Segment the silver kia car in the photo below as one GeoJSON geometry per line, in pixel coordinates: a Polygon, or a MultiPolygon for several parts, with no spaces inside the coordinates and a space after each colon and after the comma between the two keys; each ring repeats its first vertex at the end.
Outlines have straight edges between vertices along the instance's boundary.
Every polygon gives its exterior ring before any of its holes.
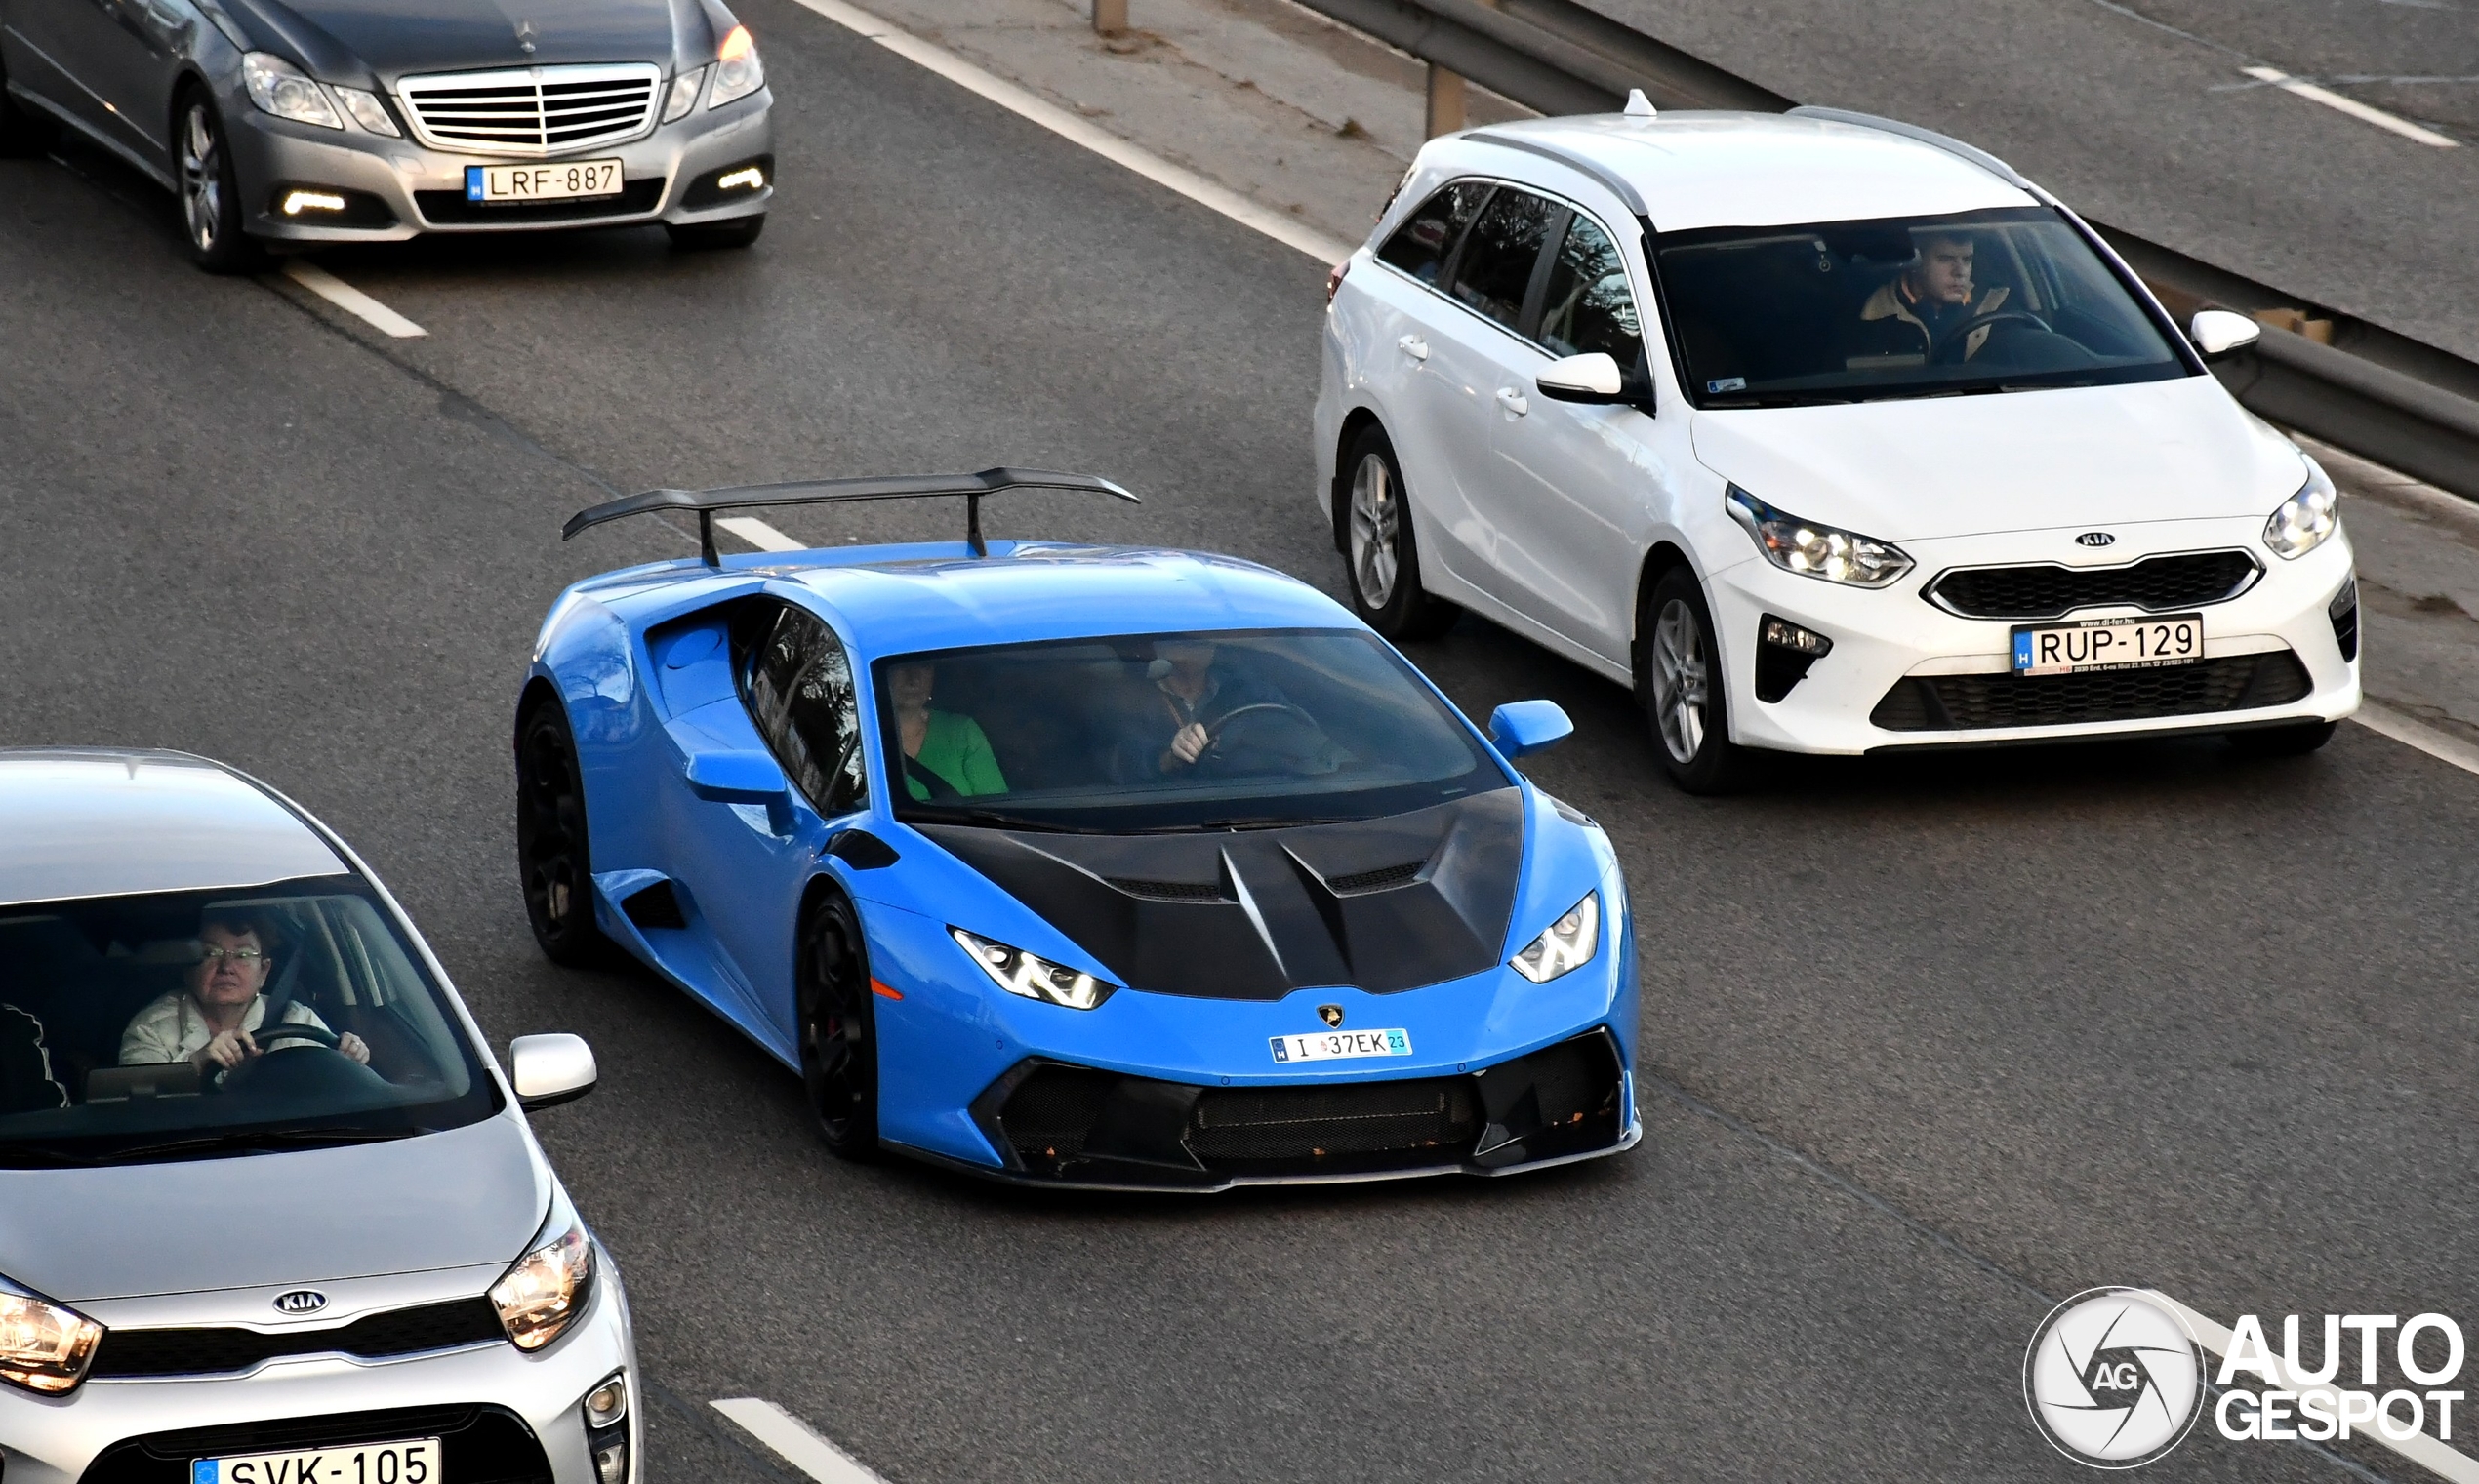
{"type": "Polygon", "coordinates": [[[591,1053],[573,1035],[519,1037],[503,1071],[411,922],[342,840],[269,787],[184,753],[0,749],[0,1479],[10,1484],[629,1484],[639,1474],[638,1379],[620,1275],[572,1206],[526,1124],[525,1111],[584,1095],[596,1077],[591,1053]]]}
{"type": "Polygon", "coordinates": [[[745,246],[758,238],[773,190],[771,97],[752,35],[717,0],[561,0],[540,5],[474,0],[0,0],[0,152],[28,152],[62,127],[74,129],[178,192],[192,257],[214,271],[263,267],[267,244],[391,240],[427,232],[482,232],[663,221],[681,246],[745,246]]]}

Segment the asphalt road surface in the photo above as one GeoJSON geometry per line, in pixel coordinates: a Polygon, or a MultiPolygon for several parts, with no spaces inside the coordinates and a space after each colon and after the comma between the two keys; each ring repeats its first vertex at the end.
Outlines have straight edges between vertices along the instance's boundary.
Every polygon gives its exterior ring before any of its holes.
{"type": "Polygon", "coordinates": [[[1898,6],[1856,0],[1585,0],[1586,4],[1799,100],[1880,112],[1949,132],[1996,152],[2092,217],[2470,358],[2479,359],[2479,299],[2470,294],[2473,243],[2479,241],[2479,13],[2468,0],[1915,0],[1898,6]],[[2248,77],[2246,67],[2270,67],[2442,131],[2465,147],[2425,146],[2248,77]]]}
{"type": "MultiPolygon", "coordinates": [[[[1525,695],[1559,700],[1579,729],[1533,776],[1608,824],[1628,867],[1643,943],[1646,1143],[1624,1157],[1526,1178],[1164,1199],[1031,1197],[914,1167],[837,1164],[803,1128],[796,1079],[649,976],[554,971],[532,947],[513,877],[509,712],[536,622],[560,585],[596,569],[690,551],[685,533],[632,521],[561,545],[559,521],[612,489],[1016,462],[1105,471],[1148,497],[1142,510],[1031,495],[991,507],[993,533],[1207,545],[1334,583],[1337,566],[1306,492],[1322,266],[1116,170],[780,0],[746,0],[778,91],[784,197],[752,253],[680,257],[654,230],[336,253],[325,263],[431,332],[389,342],[280,281],[210,280],[181,261],[170,201],[92,156],[0,163],[0,742],[163,744],[221,756],[284,787],[353,839],[415,912],[493,1037],[569,1028],[598,1048],[602,1090],[537,1125],[630,1281],[650,1394],[654,1480],[784,1477],[705,1405],[753,1395],[796,1412],[895,1484],[1044,1479],[2027,1479],[2075,1477],[2023,1416],[2021,1349],[2052,1301],[2096,1283],[2155,1284],[2206,1313],[2479,1312],[2469,1250],[2478,1104],[2470,956],[2479,780],[2354,727],[2312,760],[2245,766],[2210,742],[1790,766],[1754,797],[1694,802],[1661,783],[1626,695],[1474,621],[1414,653],[1473,715],[1525,695]]],[[[2222,1444],[2205,1428],[2150,1478],[2344,1480],[2344,1463],[2301,1446],[2222,1444]]],[[[817,542],[948,533],[952,510],[781,512],[783,527],[817,542]]],[[[2354,1464],[2407,1480],[2411,1465],[2362,1445],[2354,1464]]]]}

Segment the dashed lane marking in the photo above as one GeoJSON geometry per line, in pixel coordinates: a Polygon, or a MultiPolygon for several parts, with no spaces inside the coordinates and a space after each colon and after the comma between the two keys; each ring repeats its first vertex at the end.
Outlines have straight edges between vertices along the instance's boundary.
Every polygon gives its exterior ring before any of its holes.
{"type": "Polygon", "coordinates": [[[2379,734],[2465,771],[2479,775],[2479,747],[2381,703],[2364,699],[2353,719],[2379,734]]]}
{"type": "Polygon", "coordinates": [[[2250,66],[2243,69],[2246,75],[2362,121],[2423,144],[2438,147],[2459,147],[2458,140],[2354,100],[2267,66],[2250,66]]]}
{"type": "Polygon", "coordinates": [[[753,1397],[712,1400],[712,1408],[819,1484],[886,1484],[879,1476],[818,1433],[796,1416],[771,1402],[753,1397]]]}
{"type": "Polygon", "coordinates": [[[840,0],[800,0],[808,9],[1034,123],[1220,214],[1331,265],[1349,257],[1355,248],[1157,155],[1069,112],[944,49],[840,0]]]}
{"type": "Polygon", "coordinates": [[[792,551],[808,549],[806,544],[757,518],[742,516],[718,517],[714,525],[763,551],[792,551]]]}
{"type": "Polygon", "coordinates": [[[282,266],[283,275],[392,338],[417,338],[427,336],[427,330],[371,297],[305,260],[290,259],[282,266]]]}

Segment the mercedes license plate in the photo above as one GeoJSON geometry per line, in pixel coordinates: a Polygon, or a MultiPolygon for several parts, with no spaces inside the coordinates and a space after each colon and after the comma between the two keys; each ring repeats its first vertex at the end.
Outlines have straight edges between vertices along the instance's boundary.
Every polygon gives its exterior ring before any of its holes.
{"type": "Polygon", "coordinates": [[[191,1484],[441,1484],[438,1438],[297,1449],[289,1451],[193,1460],[191,1484]]]}
{"type": "Polygon", "coordinates": [[[2203,619],[2199,614],[2155,617],[2099,619],[2067,623],[2019,626],[2012,630],[2012,669],[2016,674],[2035,675],[2184,664],[2205,659],[2203,619]]]}
{"type": "Polygon", "coordinates": [[[1272,1058],[1278,1063],[1402,1057],[1411,1056],[1411,1046],[1406,1029],[1333,1030],[1305,1034],[1271,1036],[1272,1058]]]}
{"type": "Polygon", "coordinates": [[[619,194],[623,187],[623,161],[615,158],[525,165],[466,166],[466,195],[468,202],[490,205],[509,205],[543,201],[605,197],[619,194]]]}

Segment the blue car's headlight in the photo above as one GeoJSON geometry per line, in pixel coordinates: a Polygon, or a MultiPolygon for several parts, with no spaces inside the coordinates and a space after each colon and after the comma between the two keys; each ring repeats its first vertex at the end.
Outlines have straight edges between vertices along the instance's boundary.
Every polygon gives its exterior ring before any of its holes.
{"type": "Polygon", "coordinates": [[[1051,962],[1012,946],[975,935],[960,928],[950,927],[955,940],[999,987],[1016,995],[1073,1009],[1091,1010],[1103,1003],[1118,986],[1085,973],[1051,962]]]}
{"type": "Polygon", "coordinates": [[[1601,913],[1597,891],[1584,897],[1509,961],[1509,966],[1534,983],[1544,983],[1586,964],[1595,956],[1598,947],[1601,913]]]}

